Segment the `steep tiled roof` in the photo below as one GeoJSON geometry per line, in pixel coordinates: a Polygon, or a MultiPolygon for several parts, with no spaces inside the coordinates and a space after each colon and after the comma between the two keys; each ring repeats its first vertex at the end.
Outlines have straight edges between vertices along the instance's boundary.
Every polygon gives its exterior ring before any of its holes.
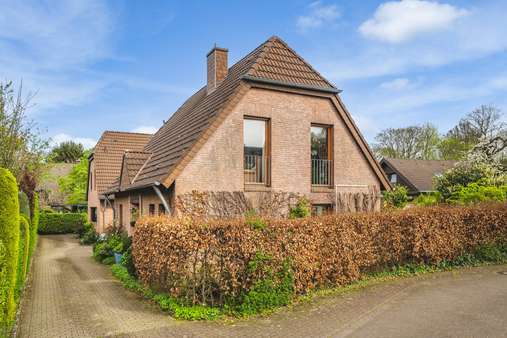
{"type": "Polygon", "coordinates": [[[137,177],[131,188],[152,184],[156,181],[163,182],[186,153],[194,144],[237,90],[243,78],[247,77],[251,79],[268,80],[289,84],[301,85],[323,89],[337,90],[282,41],[277,37],[272,37],[228,69],[228,74],[221,84],[215,90],[208,94],[205,86],[201,88],[186,101],[159,130],[143,150],[153,154],[137,177]]]}
{"type": "Polygon", "coordinates": [[[101,194],[109,188],[118,177],[120,173],[122,162],[122,158],[126,150],[135,151],[142,151],[152,136],[148,134],[109,131],[105,131],[95,147],[93,154],[93,159],[95,167],[96,184],[98,193],[101,194]]]}
{"type": "Polygon", "coordinates": [[[382,161],[389,165],[396,172],[403,177],[419,192],[424,192],[433,191],[433,177],[438,174],[440,174],[456,165],[456,161],[424,160],[400,159],[384,158],[382,161]]]}
{"type": "Polygon", "coordinates": [[[129,182],[133,183],[136,177],[140,170],[151,155],[151,153],[142,151],[126,151],[124,157],[125,165],[127,169],[127,173],[129,182]]]}

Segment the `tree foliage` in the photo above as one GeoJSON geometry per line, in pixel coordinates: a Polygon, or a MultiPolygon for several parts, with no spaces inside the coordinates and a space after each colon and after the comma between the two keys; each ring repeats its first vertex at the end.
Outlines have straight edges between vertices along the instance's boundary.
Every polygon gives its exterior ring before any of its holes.
{"type": "Polygon", "coordinates": [[[61,162],[68,163],[76,163],[83,156],[84,152],[84,148],[82,144],[71,141],[66,141],[68,142],[63,142],[58,145],[52,149],[50,156],[49,154],[49,159],[54,162],[61,163],[61,162]]]}
{"type": "Polygon", "coordinates": [[[436,159],[438,155],[436,150],[440,140],[437,128],[430,124],[425,124],[420,126],[411,126],[403,128],[389,128],[382,131],[375,137],[376,143],[373,148],[379,156],[404,159],[436,159]]]}
{"type": "Polygon", "coordinates": [[[58,184],[60,189],[67,197],[66,203],[71,204],[86,204],[86,193],[88,174],[88,157],[91,151],[85,151],[78,164],[75,165],[69,175],[62,177],[58,180],[58,184]]]}
{"type": "Polygon", "coordinates": [[[33,174],[39,173],[44,157],[44,153],[48,146],[48,142],[40,136],[40,132],[34,123],[27,118],[26,113],[33,95],[23,96],[21,85],[16,93],[13,88],[12,82],[6,83],[0,83],[0,166],[10,170],[19,181],[24,172],[29,172],[33,174]]]}

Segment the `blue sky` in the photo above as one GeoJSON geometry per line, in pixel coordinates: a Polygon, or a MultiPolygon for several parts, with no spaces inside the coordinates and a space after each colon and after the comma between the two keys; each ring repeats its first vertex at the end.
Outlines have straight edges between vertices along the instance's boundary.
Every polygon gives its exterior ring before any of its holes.
{"type": "Polygon", "coordinates": [[[396,1],[222,1],[107,1],[89,0],[63,1],[30,1],[0,0],[0,80],[23,81],[24,92],[36,92],[28,115],[56,142],[73,138],[91,147],[104,130],[155,131],[182,102],[205,83],[205,55],[215,43],[228,49],[231,64],[271,36],[278,35],[340,89],[345,103],[368,140],[372,141],[376,133],[384,128],[431,122],[444,132],[455,124],[460,117],[481,104],[494,104],[505,112],[507,108],[507,1],[424,1],[420,0],[396,1]]]}

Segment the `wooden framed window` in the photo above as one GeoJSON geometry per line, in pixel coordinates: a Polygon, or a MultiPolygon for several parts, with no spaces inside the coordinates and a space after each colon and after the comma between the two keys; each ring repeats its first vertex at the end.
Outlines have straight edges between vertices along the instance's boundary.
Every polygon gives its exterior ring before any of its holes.
{"type": "Polygon", "coordinates": [[[270,120],[266,119],[251,117],[244,117],[244,124],[243,132],[244,138],[244,174],[245,184],[260,184],[268,186],[270,185],[270,173],[271,139],[270,120]]]}
{"type": "Polygon", "coordinates": [[[325,185],[329,186],[333,184],[333,131],[332,126],[312,124],[311,129],[311,159],[312,185],[325,185]]]}
{"type": "Polygon", "coordinates": [[[120,204],[119,207],[119,225],[121,226],[125,225],[123,223],[123,204],[120,204]]]}
{"type": "Polygon", "coordinates": [[[90,221],[95,223],[96,221],[97,223],[97,208],[95,207],[91,207],[90,210],[90,221]]]}
{"type": "Polygon", "coordinates": [[[149,204],[149,216],[154,216],[155,214],[155,204],[149,204]]]}

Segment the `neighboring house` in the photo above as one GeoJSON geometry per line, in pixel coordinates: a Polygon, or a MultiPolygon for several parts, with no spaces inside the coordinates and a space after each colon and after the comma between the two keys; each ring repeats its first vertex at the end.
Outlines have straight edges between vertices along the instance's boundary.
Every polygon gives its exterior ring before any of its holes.
{"type": "Polygon", "coordinates": [[[122,159],[125,152],[130,151],[142,150],[153,135],[145,134],[124,132],[106,131],[102,135],[95,147],[89,158],[88,182],[87,191],[88,210],[89,220],[95,225],[98,232],[102,233],[108,226],[112,225],[114,216],[113,209],[113,201],[108,201],[104,193],[119,177],[122,164],[122,159]]]}
{"type": "Polygon", "coordinates": [[[457,161],[447,160],[423,160],[401,159],[383,158],[380,163],[391,184],[394,185],[398,184],[407,187],[410,195],[416,195],[423,193],[432,192],[436,190],[433,187],[433,177],[440,174],[453,167],[457,161]]]}
{"type": "Polygon", "coordinates": [[[103,193],[110,202],[114,200],[115,216],[119,224],[131,231],[131,222],[139,215],[167,213],[176,214],[199,211],[212,216],[237,216],[252,207],[264,212],[269,208],[287,210],[287,203],[293,205],[300,196],[307,196],[316,211],[330,210],[334,205],[336,191],[367,192],[389,189],[390,184],[338,95],[340,91],[318,73],[278,37],[272,37],[229,68],[227,49],[215,47],[207,55],[207,83],[182,105],[148,142],[144,148],[123,153],[120,177],[103,193]]]}
{"type": "Polygon", "coordinates": [[[36,188],[36,190],[39,194],[39,196],[41,207],[50,207],[57,210],[65,210],[70,211],[86,207],[81,205],[71,205],[66,202],[67,196],[60,190],[58,182],[60,178],[64,177],[70,174],[75,164],[69,163],[51,163],[46,166],[39,183],[36,188]]]}

